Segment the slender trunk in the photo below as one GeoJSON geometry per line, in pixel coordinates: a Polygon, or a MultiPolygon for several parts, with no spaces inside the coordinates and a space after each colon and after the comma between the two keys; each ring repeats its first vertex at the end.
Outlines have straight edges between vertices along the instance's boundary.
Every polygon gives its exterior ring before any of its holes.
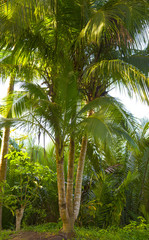
{"type": "Polygon", "coordinates": [[[76,179],[75,193],[74,202],[74,220],[76,220],[78,216],[80,207],[81,196],[82,184],[83,173],[85,160],[87,148],[87,141],[88,141],[86,136],[85,135],[82,139],[82,143],[80,155],[78,165],[76,179]]]}
{"type": "Polygon", "coordinates": [[[19,231],[21,227],[21,223],[23,216],[25,207],[24,206],[22,207],[21,208],[16,210],[16,231],[19,231]]]}
{"type": "Polygon", "coordinates": [[[9,141],[10,129],[9,127],[5,128],[4,127],[3,135],[2,144],[1,151],[0,166],[0,182],[1,182],[6,179],[6,175],[7,163],[7,158],[5,158],[5,156],[8,152],[9,141]]]}
{"type": "MultiPolygon", "coordinates": [[[[46,139],[46,132],[44,130],[43,136],[43,140],[44,154],[44,159],[46,156],[46,147],[45,145],[46,141],[45,143],[46,139]]],[[[45,126],[44,126],[46,130],[46,121],[45,123],[45,126]]]]}
{"type": "MultiPolygon", "coordinates": [[[[10,127],[5,127],[7,128],[4,128],[3,132],[2,145],[1,149],[0,164],[0,182],[4,181],[6,178],[7,162],[7,158],[5,158],[5,156],[8,152],[9,139],[10,131],[10,127]]],[[[7,94],[8,97],[13,91],[14,85],[14,78],[12,77],[11,76],[8,89],[7,94]]],[[[2,202],[0,202],[0,229],[2,229],[2,202]]],[[[6,117],[11,117],[11,112],[12,111],[8,110],[6,117]]],[[[0,190],[1,192],[1,188],[0,190]]]]}
{"type": "Polygon", "coordinates": [[[74,172],[74,164],[75,150],[75,146],[73,137],[70,137],[70,146],[69,153],[68,166],[67,183],[67,189],[66,202],[68,210],[69,216],[70,218],[73,217],[73,188],[74,172]]]}
{"type": "Polygon", "coordinates": [[[56,158],[57,172],[57,176],[58,194],[59,206],[60,216],[63,222],[63,223],[67,222],[68,216],[68,214],[66,206],[66,200],[65,185],[64,168],[64,157],[63,148],[60,143],[59,139],[57,137],[56,144],[56,158]]]}
{"type": "MultiPolygon", "coordinates": [[[[5,156],[8,152],[9,139],[10,129],[11,128],[5,128],[3,132],[2,146],[1,149],[0,165],[0,182],[1,182],[5,181],[6,177],[7,163],[7,158],[5,158],[5,156]]],[[[0,200],[0,229],[2,229],[2,203],[0,200]]],[[[0,193],[1,191],[1,186],[0,188],[0,193]]]]}

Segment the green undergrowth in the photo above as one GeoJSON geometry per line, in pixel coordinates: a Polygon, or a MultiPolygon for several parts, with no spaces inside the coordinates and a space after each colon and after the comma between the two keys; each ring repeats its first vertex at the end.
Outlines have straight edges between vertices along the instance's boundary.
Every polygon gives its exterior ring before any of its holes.
{"type": "Polygon", "coordinates": [[[60,230],[62,226],[61,222],[59,223],[47,223],[35,226],[25,226],[23,230],[28,231],[32,231],[44,233],[42,232],[48,232],[57,234],[60,230]]]}
{"type": "Polygon", "coordinates": [[[2,230],[4,231],[0,231],[0,240],[6,240],[10,239],[10,237],[9,239],[10,235],[14,233],[14,231],[8,230],[2,230]]]}
{"type": "Polygon", "coordinates": [[[149,229],[133,229],[129,230],[129,231],[124,228],[125,229],[114,229],[102,230],[97,228],[93,228],[89,229],[78,228],[77,231],[77,237],[74,238],[74,240],[149,240],[149,229]]]}
{"type": "Polygon", "coordinates": [[[93,228],[76,228],[77,237],[73,239],[82,240],[149,240],[149,224],[145,224],[145,220],[141,217],[140,216],[139,222],[132,221],[130,224],[122,228],[115,227],[111,227],[107,229],[102,229],[91,227],[93,228]]]}
{"type": "MultiPolygon", "coordinates": [[[[111,227],[107,229],[101,229],[93,227],[86,228],[80,227],[75,227],[76,237],[72,240],[149,240],[149,224],[145,224],[143,218],[140,218],[140,222],[138,223],[134,221],[133,221],[128,225],[123,228],[113,227],[111,227]]],[[[60,223],[49,223],[36,226],[32,226],[26,227],[22,230],[27,231],[33,231],[42,233],[43,232],[49,232],[53,234],[57,234],[61,228],[62,225],[60,221],[60,223]]],[[[2,231],[0,235],[0,240],[5,240],[12,239],[8,236],[13,233],[10,231],[2,231]]]]}

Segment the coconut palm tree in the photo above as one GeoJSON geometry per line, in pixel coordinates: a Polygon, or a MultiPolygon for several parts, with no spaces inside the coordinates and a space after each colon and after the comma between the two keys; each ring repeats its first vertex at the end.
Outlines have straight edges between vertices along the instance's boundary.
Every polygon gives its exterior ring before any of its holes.
{"type": "MultiPolygon", "coordinates": [[[[63,222],[63,231],[67,233],[71,232],[75,221],[79,212],[81,193],[83,170],[87,147],[88,136],[87,132],[79,131],[82,136],[82,140],[75,189],[74,203],[72,199],[73,193],[73,181],[75,144],[76,134],[74,126],[78,123],[75,116],[78,111],[78,102],[77,97],[79,88],[79,97],[84,107],[78,116],[84,113],[89,114],[83,124],[92,132],[97,132],[102,138],[106,131],[108,135],[107,125],[112,117],[113,111],[119,115],[119,119],[124,119],[118,110],[121,109],[120,105],[113,99],[107,96],[108,91],[116,85],[125,87],[131,96],[133,92],[140,96],[142,100],[148,100],[148,84],[147,79],[139,70],[128,64],[122,61],[122,57],[130,54],[134,45],[137,45],[136,37],[138,33],[144,29],[148,22],[148,3],[146,0],[142,1],[124,1],[120,0],[110,1],[103,1],[100,4],[96,1],[70,1],[65,1],[65,4],[61,1],[15,1],[11,0],[2,6],[3,11],[0,16],[1,22],[1,33],[0,46],[10,50],[13,61],[21,67],[25,64],[37,70],[42,82],[46,89],[46,97],[45,90],[40,88],[40,86],[28,85],[28,90],[32,96],[37,96],[42,103],[37,112],[37,116],[32,113],[34,122],[42,127],[55,143],[56,151],[58,184],[60,216],[63,222]],[[67,195],[65,191],[64,164],[64,152],[66,136],[70,136],[70,153],[68,162],[67,195]],[[40,112],[48,121],[49,125],[54,133],[54,137],[42,124],[38,118],[40,112]],[[103,107],[103,113],[98,117],[96,110],[97,104],[103,107]],[[104,131],[97,131],[95,122],[98,123],[99,129],[104,131]],[[68,90],[73,96],[68,95],[68,90]],[[47,109],[43,114],[43,108],[47,109]],[[45,108],[49,105],[49,109],[45,108]],[[66,78],[68,82],[66,85],[66,78]]],[[[115,120],[115,131],[120,132],[124,134],[124,130],[118,129],[116,117],[115,120]]],[[[114,128],[111,127],[109,132],[112,133],[114,128]]]]}
{"type": "MultiPolygon", "coordinates": [[[[5,127],[3,131],[2,144],[1,148],[0,163],[0,182],[2,182],[6,180],[7,161],[7,157],[6,159],[5,156],[8,152],[9,139],[10,131],[10,126],[6,127],[5,127]]],[[[7,92],[7,96],[9,96],[13,93],[14,83],[14,78],[13,76],[10,78],[9,85],[7,92]]],[[[0,202],[0,230],[2,226],[2,205],[0,202]]],[[[11,112],[10,109],[5,109],[6,113],[5,117],[8,118],[12,117],[11,116],[11,112]]],[[[1,192],[1,188],[0,190],[1,192]]]]}

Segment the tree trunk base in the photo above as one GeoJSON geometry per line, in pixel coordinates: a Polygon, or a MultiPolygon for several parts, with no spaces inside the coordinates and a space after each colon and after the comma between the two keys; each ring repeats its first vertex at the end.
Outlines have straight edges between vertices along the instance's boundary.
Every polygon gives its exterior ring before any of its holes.
{"type": "Polygon", "coordinates": [[[20,208],[22,209],[17,209],[16,212],[16,231],[19,231],[21,227],[21,222],[23,217],[24,211],[24,207],[20,208]]]}
{"type": "Polygon", "coordinates": [[[63,240],[70,240],[76,236],[74,235],[76,235],[74,231],[67,233],[66,233],[62,230],[64,229],[60,230],[59,235],[63,240]]]}
{"type": "Polygon", "coordinates": [[[74,237],[75,235],[74,226],[74,222],[68,221],[70,222],[64,223],[63,224],[63,228],[60,230],[59,235],[61,236],[66,240],[66,239],[70,239],[74,237]]]}

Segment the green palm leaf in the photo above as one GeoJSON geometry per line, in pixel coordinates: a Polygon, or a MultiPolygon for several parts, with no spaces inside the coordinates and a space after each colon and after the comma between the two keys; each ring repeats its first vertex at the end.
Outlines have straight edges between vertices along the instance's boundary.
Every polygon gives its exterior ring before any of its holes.
{"type": "Polygon", "coordinates": [[[85,27],[81,33],[81,38],[85,37],[91,43],[95,43],[100,45],[102,41],[111,43],[111,42],[115,43],[120,46],[123,46],[127,44],[131,44],[132,42],[140,31],[142,32],[142,25],[146,26],[149,19],[148,6],[148,1],[135,1],[137,0],[129,1],[124,1],[112,0],[104,4],[104,6],[92,12],[92,16],[85,27]],[[142,15],[143,12],[146,12],[146,14],[142,15]]]}
{"type": "Polygon", "coordinates": [[[104,89],[108,88],[110,86],[114,85],[118,85],[120,89],[122,85],[126,88],[129,95],[132,96],[133,93],[135,93],[141,98],[142,102],[143,100],[148,101],[148,91],[149,79],[142,73],[137,69],[131,65],[121,60],[116,59],[114,60],[104,60],[100,62],[95,64],[87,69],[85,76],[85,80],[89,82],[92,77],[93,76],[94,76],[98,79],[99,83],[102,87],[104,89]],[[100,78],[101,79],[103,80],[101,82],[100,78]]]}

